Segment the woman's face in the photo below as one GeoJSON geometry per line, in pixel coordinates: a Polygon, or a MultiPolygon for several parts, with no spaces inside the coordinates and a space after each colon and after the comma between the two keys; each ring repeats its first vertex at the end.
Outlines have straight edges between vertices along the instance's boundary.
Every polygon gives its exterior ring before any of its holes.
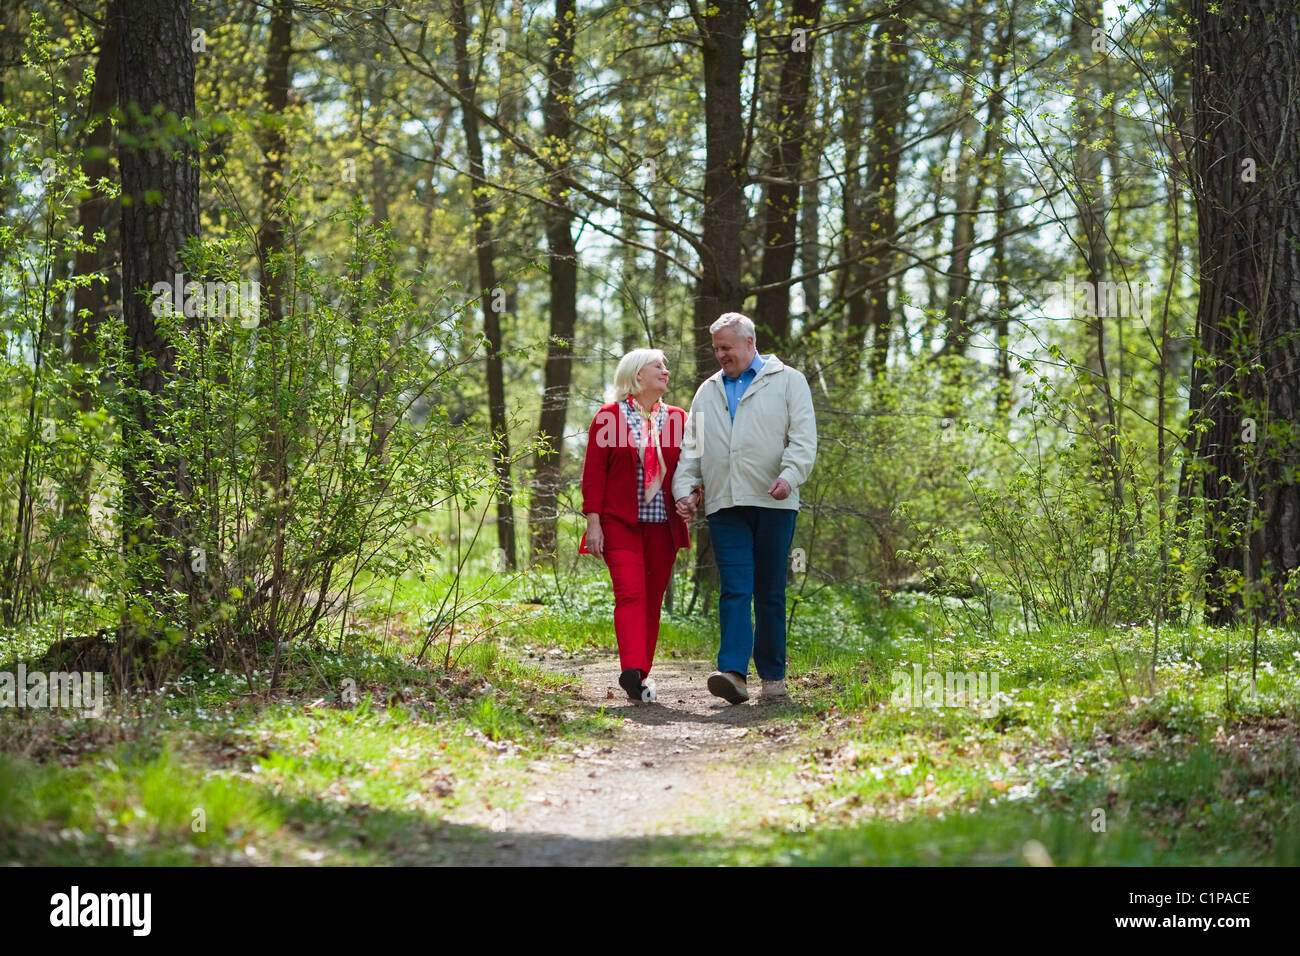
{"type": "Polygon", "coordinates": [[[666,392],[668,387],[669,371],[663,360],[656,358],[644,366],[637,376],[637,383],[640,389],[653,389],[666,392]]]}

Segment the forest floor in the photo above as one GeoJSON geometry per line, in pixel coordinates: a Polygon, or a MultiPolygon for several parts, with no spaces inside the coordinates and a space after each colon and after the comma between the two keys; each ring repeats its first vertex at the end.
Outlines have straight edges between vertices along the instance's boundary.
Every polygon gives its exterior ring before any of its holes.
{"type": "MultiPolygon", "coordinates": [[[[618,665],[608,607],[571,592],[566,606],[519,601],[507,621],[429,649],[417,607],[345,640],[316,640],[296,648],[273,691],[265,655],[241,665],[195,657],[176,677],[147,693],[110,694],[101,717],[50,708],[0,707],[0,864],[193,865],[1261,865],[1300,864],[1300,632],[1274,627],[1255,634],[1245,629],[1163,628],[1154,668],[1151,630],[1137,626],[1102,631],[966,627],[945,604],[880,600],[866,591],[828,590],[806,605],[791,631],[788,698],[729,705],[706,691],[717,624],[703,617],[665,616],[656,663],[657,703],[630,702],[617,683],[618,665]],[[996,694],[986,701],[928,701],[907,684],[922,668],[929,675],[988,674],[996,694]]],[[[40,634],[0,652],[0,672],[41,662],[40,634]]],[[[599,580],[589,590],[603,601],[608,591],[599,580]]]]}
{"type": "Polygon", "coordinates": [[[762,699],[754,685],[751,701],[735,706],[709,694],[705,681],[715,667],[704,661],[667,661],[656,666],[657,702],[630,701],[618,684],[618,660],[603,659],[592,662],[559,661],[547,667],[580,680],[583,705],[623,719],[612,740],[532,762],[521,785],[520,809],[474,807],[450,814],[448,821],[488,828],[494,838],[460,860],[465,863],[511,865],[596,865],[625,863],[647,847],[647,838],[691,835],[693,822],[745,818],[755,823],[791,801],[792,794],[774,781],[773,760],[797,752],[797,734],[787,719],[799,708],[788,699],[762,699]]]}

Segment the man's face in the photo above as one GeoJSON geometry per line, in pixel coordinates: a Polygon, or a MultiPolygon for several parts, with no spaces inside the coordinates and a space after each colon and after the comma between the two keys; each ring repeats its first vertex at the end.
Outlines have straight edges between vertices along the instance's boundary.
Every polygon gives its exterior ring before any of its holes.
{"type": "Polygon", "coordinates": [[[744,337],[733,327],[726,327],[711,335],[714,354],[722,369],[724,375],[730,378],[735,378],[751,365],[756,355],[755,343],[753,337],[744,337]]]}

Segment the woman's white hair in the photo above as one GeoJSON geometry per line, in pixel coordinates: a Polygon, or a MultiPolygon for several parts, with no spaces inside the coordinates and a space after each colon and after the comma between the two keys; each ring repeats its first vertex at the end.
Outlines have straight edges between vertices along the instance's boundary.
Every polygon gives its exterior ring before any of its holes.
{"type": "Polygon", "coordinates": [[[709,330],[710,334],[716,333],[725,328],[732,328],[743,338],[756,338],[755,325],[750,318],[741,313],[735,312],[728,312],[723,314],[711,324],[709,330]]]}
{"type": "Polygon", "coordinates": [[[668,365],[663,350],[650,348],[639,348],[628,352],[620,361],[615,372],[614,381],[615,400],[620,401],[638,391],[637,378],[640,373],[647,365],[656,360],[661,361],[668,365]]]}

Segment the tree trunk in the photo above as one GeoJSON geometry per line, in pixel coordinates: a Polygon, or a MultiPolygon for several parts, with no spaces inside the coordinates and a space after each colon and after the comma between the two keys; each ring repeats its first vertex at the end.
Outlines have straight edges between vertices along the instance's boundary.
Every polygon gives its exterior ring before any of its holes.
{"type": "Polygon", "coordinates": [[[724,312],[741,310],[743,303],[741,236],[744,224],[744,208],[742,156],[744,129],[740,90],[743,61],[743,38],[748,6],[743,0],[722,0],[705,8],[711,12],[703,16],[703,50],[706,159],[701,242],[704,250],[694,309],[697,378],[702,380],[717,370],[708,326],[724,312]]]}
{"type": "MultiPolygon", "coordinates": [[[[267,308],[267,341],[271,352],[271,367],[278,380],[280,372],[279,345],[285,309],[286,272],[290,264],[285,261],[286,245],[282,209],[285,161],[288,148],[285,126],[292,77],[290,70],[293,11],[293,0],[273,0],[263,79],[264,135],[260,189],[261,221],[258,234],[258,253],[263,299],[267,308]]],[[[285,416],[272,407],[267,425],[270,436],[262,468],[268,494],[263,522],[272,532],[273,566],[268,618],[273,628],[280,618],[280,604],[285,573],[284,560],[287,515],[288,451],[285,416]]],[[[277,666],[273,679],[279,678],[277,666]]]]}
{"type": "Polygon", "coordinates": [[[1284,618],[1283,579],[1300,567],[1300,456],[1300,257],[1295,242],[1300,233],[1300,104],[1293,92],[1300,83],[1300,12],[1291,0],[1227,0],[1218,4],[1194,0],[1192,31],[1196,57],[1193,81],[1195,131],[1192,168],[1199,230],[1201,289],[1197,318],[1200,343],[1212,364],[1198,363],[1191,392],[1195,413],[1208,427],[1199,446],[1204,461],[1203,492],[1207,500],[1207,543],[1211,556],[1209,620],[1226,624],[1245,606],[1241,589],[1226,590],[1238,575],[1264,591],[1259,613],[1271,619],[1284,618]]]}
{"type": "Polygon", "coordinates": [[[865,258],[871,242],[862,225],[861,197],[863,189],[861,151],[867,104],[863,53],[845,35],[836,39],[834,53],[835,72],[844,78],[841,113],[841,138],[844,145],[844,172],[840,201],[842,222],[841,239],[841,257],[844,264],[838,271],[834,299],[844,302],[844,310],[837,322],[837,332],[848,341],[852,329],[855,345],[847,362],[842,355],[833,367],[832,378],[837,383],[852,389],[857,383],[860,351],[866,328],[866,273],[865,258]]]}
{"type": "MultiPolygon", "coordinates": [[[[194,116],[194,61],[189,0],[135,0],[117,5],[119,102],[124,115],[120,131],[119,165],[122,184],[123,313],[128,363],[123,427],[124,483],[121,516],[123,543],[138,592],[152,599],[157,613],[179,611],[167,592],[192,594],[193,574],[187,559],[188,529],[181,505],[190,496],[187,468],[168,431],[169,384],[178,377],[176,348],[156,322],[148,293],[154,282],[172,282],[184,269],[180,254],[187,243],[199,235],[199,186],[196,143],[179,125],[194,116]],[[162,114],[162,133],[151,115],[156,109],[162,114]]],[[[166,619],[137,623],[128,615],[123,623],[128,636],[123,652],[127,660],[143,651],[134,641],[157,632],[166,619]]]]}
{"type": "MultiPolygon", "coordinates": [[[[949,391],[945,397],[947,416],[956,419],[962,414],[961,394],[964,377],[966,352],[975,329],[971,316],[970,294],[974,280],[971,263],[976,233],[976,220],[983,202],[989,171],[988,156],[997,150],[1001,135],[1002,101],[996,89],[1001,83],[1002,67],[1007,51],[1006,43],[999,41],[994,51],[994,63],[990,70],[990,80],[995,92],[990,93],[987,116],[987,130],[980,149],[971,158],[970,167],[964,164],[979,126],[963,95],[966,119],[963,125],[962,142],[957,164],[957,192],[946,298],[946,332],[943,353],[950,360],[947,370],[949,391]]],[[[978,16],[973,16],[968,46],[973,55],[984,46],[984,25],[978,16]]],[[[1001,236],[996,236],[995,247],[1005,243],[1001,236]]],[[[1000,217],[996,227],[1002,229],[1000,217]]],[[[1003,284],[999,281],[1000,298],[1003,284]]]]}
{"type": "Polygon", "coordinates": [[[797,249],[798,209],[813,59],[811,34],[821,16],[822,0],[788,0],[790,35],[781,34],[775,39],[781,46],[782,63],[776,99],[774,141],[762,203],[763,254],[754,317],[757,327],[767,333],[772,350],[783,350],[790,337],[790,290],[788,284],[797,249]]]}
{"type": "Polygon", "coordinates": [[[997,290],[997,311],[995,330],[998,351],[995,420],[1007,429],[1013,420],[1012,411],[1014,400],[1010,352],[1010,313],[1012,304],[1008,276],[1006,231],[1008,227],[1009,199],[1007,186],[1005,144],[1001,133],[1005,108],[1004,95],[1001,90],[1003,72],[1002,65],[1010,49],[1015,29],[1014,7],[1001,33],[992,80],[995,90],[991,95],[988,114],[992,144],[991,152],[994,171],[994,240],[992,264],[997,290]]]}
{"type": "Polygon", "coordinates": [[[908,25],[903,15],[908,4],[901,4],[892,17],[879,24],[875,36],[876,48],[868,85],[872,92],[872,127],[867,149],[866,212],[863,218],[871,236],[879,237],[878,252],[867,263],[867,288],[866,321],[873,331],[870,369],[873,380],[884,375],[893,329],[892,314],[889,301],[890,277],[894,259],[891,248],[896,232],[897,179],[903,130],[906,119],[906,95],[909,51],[905,37],[908,25]]]}
{"type": "MultiPolygon", "coordinates": [[[[115,260],[119,245],[117,231],[120,209],[117,201],[91,188],[81,200],[78,213],[81,242],[86,245],[76,252],[74,272],[78,277],[102,273],[105,278],[76,286],[70,337],[71,359],[76,368],[71,397],[74,413],[87,414],[93,410],[99,377],[93,345],[96,334],[108,311],[109,304],[122,294],[115,260]],[[106,235],[101,246],[94,237],[102,229],[106,235]]],[[[106,14],[87,123],[96,124],[85,137],[82,148],[82,170],[89,184],[111,179],[110,149],[112,144],[112,126],[107,116],[116,99],[117,18],[110,0],[106,14]]],[[[73,519],[72,548],[79,553],[87,541],[91,482],[95,462],[87,461],[75,478],[76,486],[70,497],[67,514],[73,519]]]]}
{"type": "Polygon", "coordinates": [[[556,556],[557,548],[558,492],[561,479],[562,452],[572,371],[572,347],[577,315],[577,258],[571,230],[573,215],[567,206],[572,123],[571,113],[575,22],[575,0],[556,0],[552,36],[554,40],[548,72],[548,89],[543,109],[545,144],[557,167],[550,175],[547,190],[551,204],[544,210],[548,246],[551,317],[538,437],[545,445],[536,456],[530,526],[533,557],[556,556]]]}
{"type": "Polygon", "coordinates": [[[495,239],[492,232],[491,204],[484,188],[488,187],[477,116],[464,102],[474,100],[476,93],[468,52],[469,28],[463,0],[451,0],[458,92],[462,100],[462,127],[466,142],[472,191],[475,251],[487,346],[485,362],[488,391],[490,429],[494,444],[493,457],[497,483],[497,538],[504,571],[516,569],[515,530],[513,512],[510,446],[504,389],[500,311],[504,296],[498,292],[495,264],[495,239]]]}
{"type": "Polygon", "coordinates": [[[1079,240],[1086,270],[1088,287],[1093,290],[1096,307],[1088,318],[1089,352],[1085,361],[1085,371],[1089,378],[1087,385],[1096,391],[1097,402],[1090,402],[1092,431],[1097,444],[1097,466],[1111,484],[1113,504],[1117,510],[1123,505],[1122,477],[1119,471],[1114,399],[1109,372],[1106,335],[1106,317],[1099,292],[1109,273],[1107,257],[1107,209],[1101,172],[1102,154],[1096,148],[1096,138],[1102,135],[1103,127],[1095,103],[1101,100],[1105,89],[1102,73],[1107,53],[1093,50],[1093,28],[1104,25],[1104,17],[1099,0],[1087,0],[1077,5],[1072,21],[1072,44],[1079,58],[1075,84],[1075,95],[1080,133],[1074,152],[1072,178],[1081,235],[1079,240]]]}
{"type": "MultiPolygon", "coordinates": [[[[818,181],[820,170],[820,158],[815,147],[811,155],[805,158],[805,175],[800,213],[800,271],[805,274],[816,272],[820,263],[819,229],[820,217],[820,185],[818,181]]],[[[810,275],[803,280],[802,286],[805,309],[804,322],[814,321],[821,311],[820,276],[810,275]]]]}
{"type": "MultiPolygon", "coordinates": [[[[955,207],[952,230],[952,245],[945,302],[946,324],[945,342],[942,353],[952,360],[950,384],[955,392],[959,383],[960,358],[964,358],[971,334],[968,297],[972,281],[970,262],[975,235],[976,213],[982,197],[983,170],[979,159],[969,162],[977,125],[973,111],[973,86],[968,83],[963,85],[959,110],[962,118],[955,168],[955,207]]],[[[983,36],[981,17],[972,14],[968,47],[973,57],[982,46],[983,36]]],[[[990,126],[980,159],[986,154],[996,127],[990,126]]],[[[947,413],[955,418],[959,409],[949,408],[947,413]]]]}
{"type": "MultiPolygon", "coordinates": [[[[744,126],[740,92],[743,63],[743,40],[749,5],[741,0],[715,0],[700,19],[703,60],[706,160],[701,240],[703,249],[700,275],[694,306],[696,381],[702,381],[717,370],[708,327],[724,312],[741,310],[744,300],[741,239],[744,223],[744,208],[742,156],[744,141],[744,126]]],[[[706,523],[696,526],[697,566],[701,579],[712,582],[713,557],[706,523]]]]}

